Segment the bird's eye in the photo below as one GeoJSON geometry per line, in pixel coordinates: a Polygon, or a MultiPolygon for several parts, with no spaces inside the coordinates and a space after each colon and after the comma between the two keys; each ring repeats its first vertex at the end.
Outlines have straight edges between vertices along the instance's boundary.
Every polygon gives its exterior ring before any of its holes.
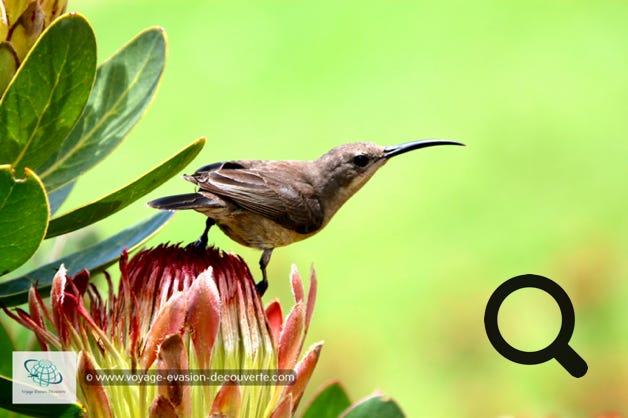
{"type": "Polygon", "coordinates": [[[355,165],[359,167],[365,167],[369,162],[369,157],[365,155],[361,154],[360,155],[356,155],[353,159],[354,166],[355,165]]]}

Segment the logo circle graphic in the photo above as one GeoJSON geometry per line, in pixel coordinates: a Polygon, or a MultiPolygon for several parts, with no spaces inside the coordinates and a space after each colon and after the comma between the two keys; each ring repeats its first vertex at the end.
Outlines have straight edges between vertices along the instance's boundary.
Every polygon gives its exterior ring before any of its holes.
{"type": "Polygon", "coordinates": [[[23,363],[25,368],[28,373],[28,377],[36,384],[41,387],[46,387],[50,385],[59,384],[63,381],[63,378],[57,367],[50,360],[44,359],[28,359],[23,363]]]}

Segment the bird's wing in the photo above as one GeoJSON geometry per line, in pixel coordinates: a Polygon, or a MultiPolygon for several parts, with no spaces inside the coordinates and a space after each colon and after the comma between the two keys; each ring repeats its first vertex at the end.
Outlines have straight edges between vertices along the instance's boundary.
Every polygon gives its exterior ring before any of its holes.
{"type": "Polygon", "coordinates": [[[147,203],[148,206],[156,209],[167,210],[197,209],[208,208],[222,208],[225,206],[225,202],[221,199],[215,196],[214,199],[208,196],[198,193],[188,193],[190,194],[185,194],[162,197],[151,201],[147,203]]]}
{"type": "Polygon", "coordinates": [[[313,188],[308,182],[296,180],[287,181],[288,170],[277,167],[247,168],[236,161],[203,167],[210,169],[206,171],[199,170],[193,175],[185,178],[195,183],[203,190],[228,198],[243,208],[266,217],[285,227],[300,233],[309,233],[321,228],[323,221],[323,210],[313,188]]]}

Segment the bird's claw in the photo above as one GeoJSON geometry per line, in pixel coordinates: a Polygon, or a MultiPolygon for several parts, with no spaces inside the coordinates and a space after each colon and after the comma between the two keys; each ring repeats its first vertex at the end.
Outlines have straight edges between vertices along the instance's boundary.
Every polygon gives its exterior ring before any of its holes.
{"type": "Polygon", "coordinates": [[[214,219],[207,217],[206,222],[205,228],[202,234],[199,238],[194,244],[194,246],[198,248],[203,250],[207,248],[208,242],[208,234],[210,229],[215,223],[214,219]]]}
{"type": "Polygon", "coordinates": [[[207,247],[208,243],[208,238],[206,234],[204,234],[195,241],[193,245],[197,248],[200,249],[204,249],[207,247]]]}
{"type": "Polygon", "coordinates": [[[268,287],[268,281],[265,279],[262,280],[255,284],[256,293],[257,293],[259,297],[262,297],[266,291],[268,287]]]}

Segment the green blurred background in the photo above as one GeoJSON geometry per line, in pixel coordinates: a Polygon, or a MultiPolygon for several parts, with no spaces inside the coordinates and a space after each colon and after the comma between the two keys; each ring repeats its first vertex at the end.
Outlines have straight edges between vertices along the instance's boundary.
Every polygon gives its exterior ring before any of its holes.
{"type": "MultiPolygon", "coordinates": [[[[420,138],[451,138],[467,143],[467,148],[437,147],[403,155],[382,169],[338,214],[322,233],[304,242],[276,250],[269,268],[271,286],[264,300],[279,296],[284,304],[290,304],[289,273],[292,262],[306,275],[313,262],[319,276],[319,297],[308,339],[326,343],[307,396],[328,379],[340,379],[354,400],[379,389],[398,400],[409,417],[494,417],[506,415],[584,417],[607,411],[628,412],[628,284],[627,164],[628,148],[628,3],[622,0],[580,1],[343,1],[290,2],[190,1],[102,1],[70,2],[69,9],[84,13],[95,27],[101,62],[146,26],[163,25],[169,39],[168,61],[162,84],[151,108],[127,141],[112,156],[81,180],[66,207],[85,203],[143,173],[196,138],[206,136],[209,143],[187,172],[207,163],[228,159],[312,159],[340,143],[365,140],[390,145],[420,138]],[[486,301],[496,287],[510,277],[525,273],[543,274],[560,283],[571,296],[577,314],[572,346],[589,362],[589,373],[581,379],[573,379],[554,361],[536,366],[522,366],[504,359],[488,343],[482,321],[486,301]]],[[[499,319],[508,340],[522,349],[539,349],[554,338],[561,322],[558,308],[549,296],[534,290],[521,290],[505,302],[499,319]]],[[[203,217],[196,213],[180,213],[151,243],[195,240],[203,228],[203,217]]],[[[96,233],[103,238],[153,212],[140,202],[98,225],[96,233]]],[[[259,252],[242,248],[215,229],[209,238],[221,248],[242,254],[256,276],[259,252]]],[[[192,191],[193,187],[177,177],[147,198],[192,191]]]]}

